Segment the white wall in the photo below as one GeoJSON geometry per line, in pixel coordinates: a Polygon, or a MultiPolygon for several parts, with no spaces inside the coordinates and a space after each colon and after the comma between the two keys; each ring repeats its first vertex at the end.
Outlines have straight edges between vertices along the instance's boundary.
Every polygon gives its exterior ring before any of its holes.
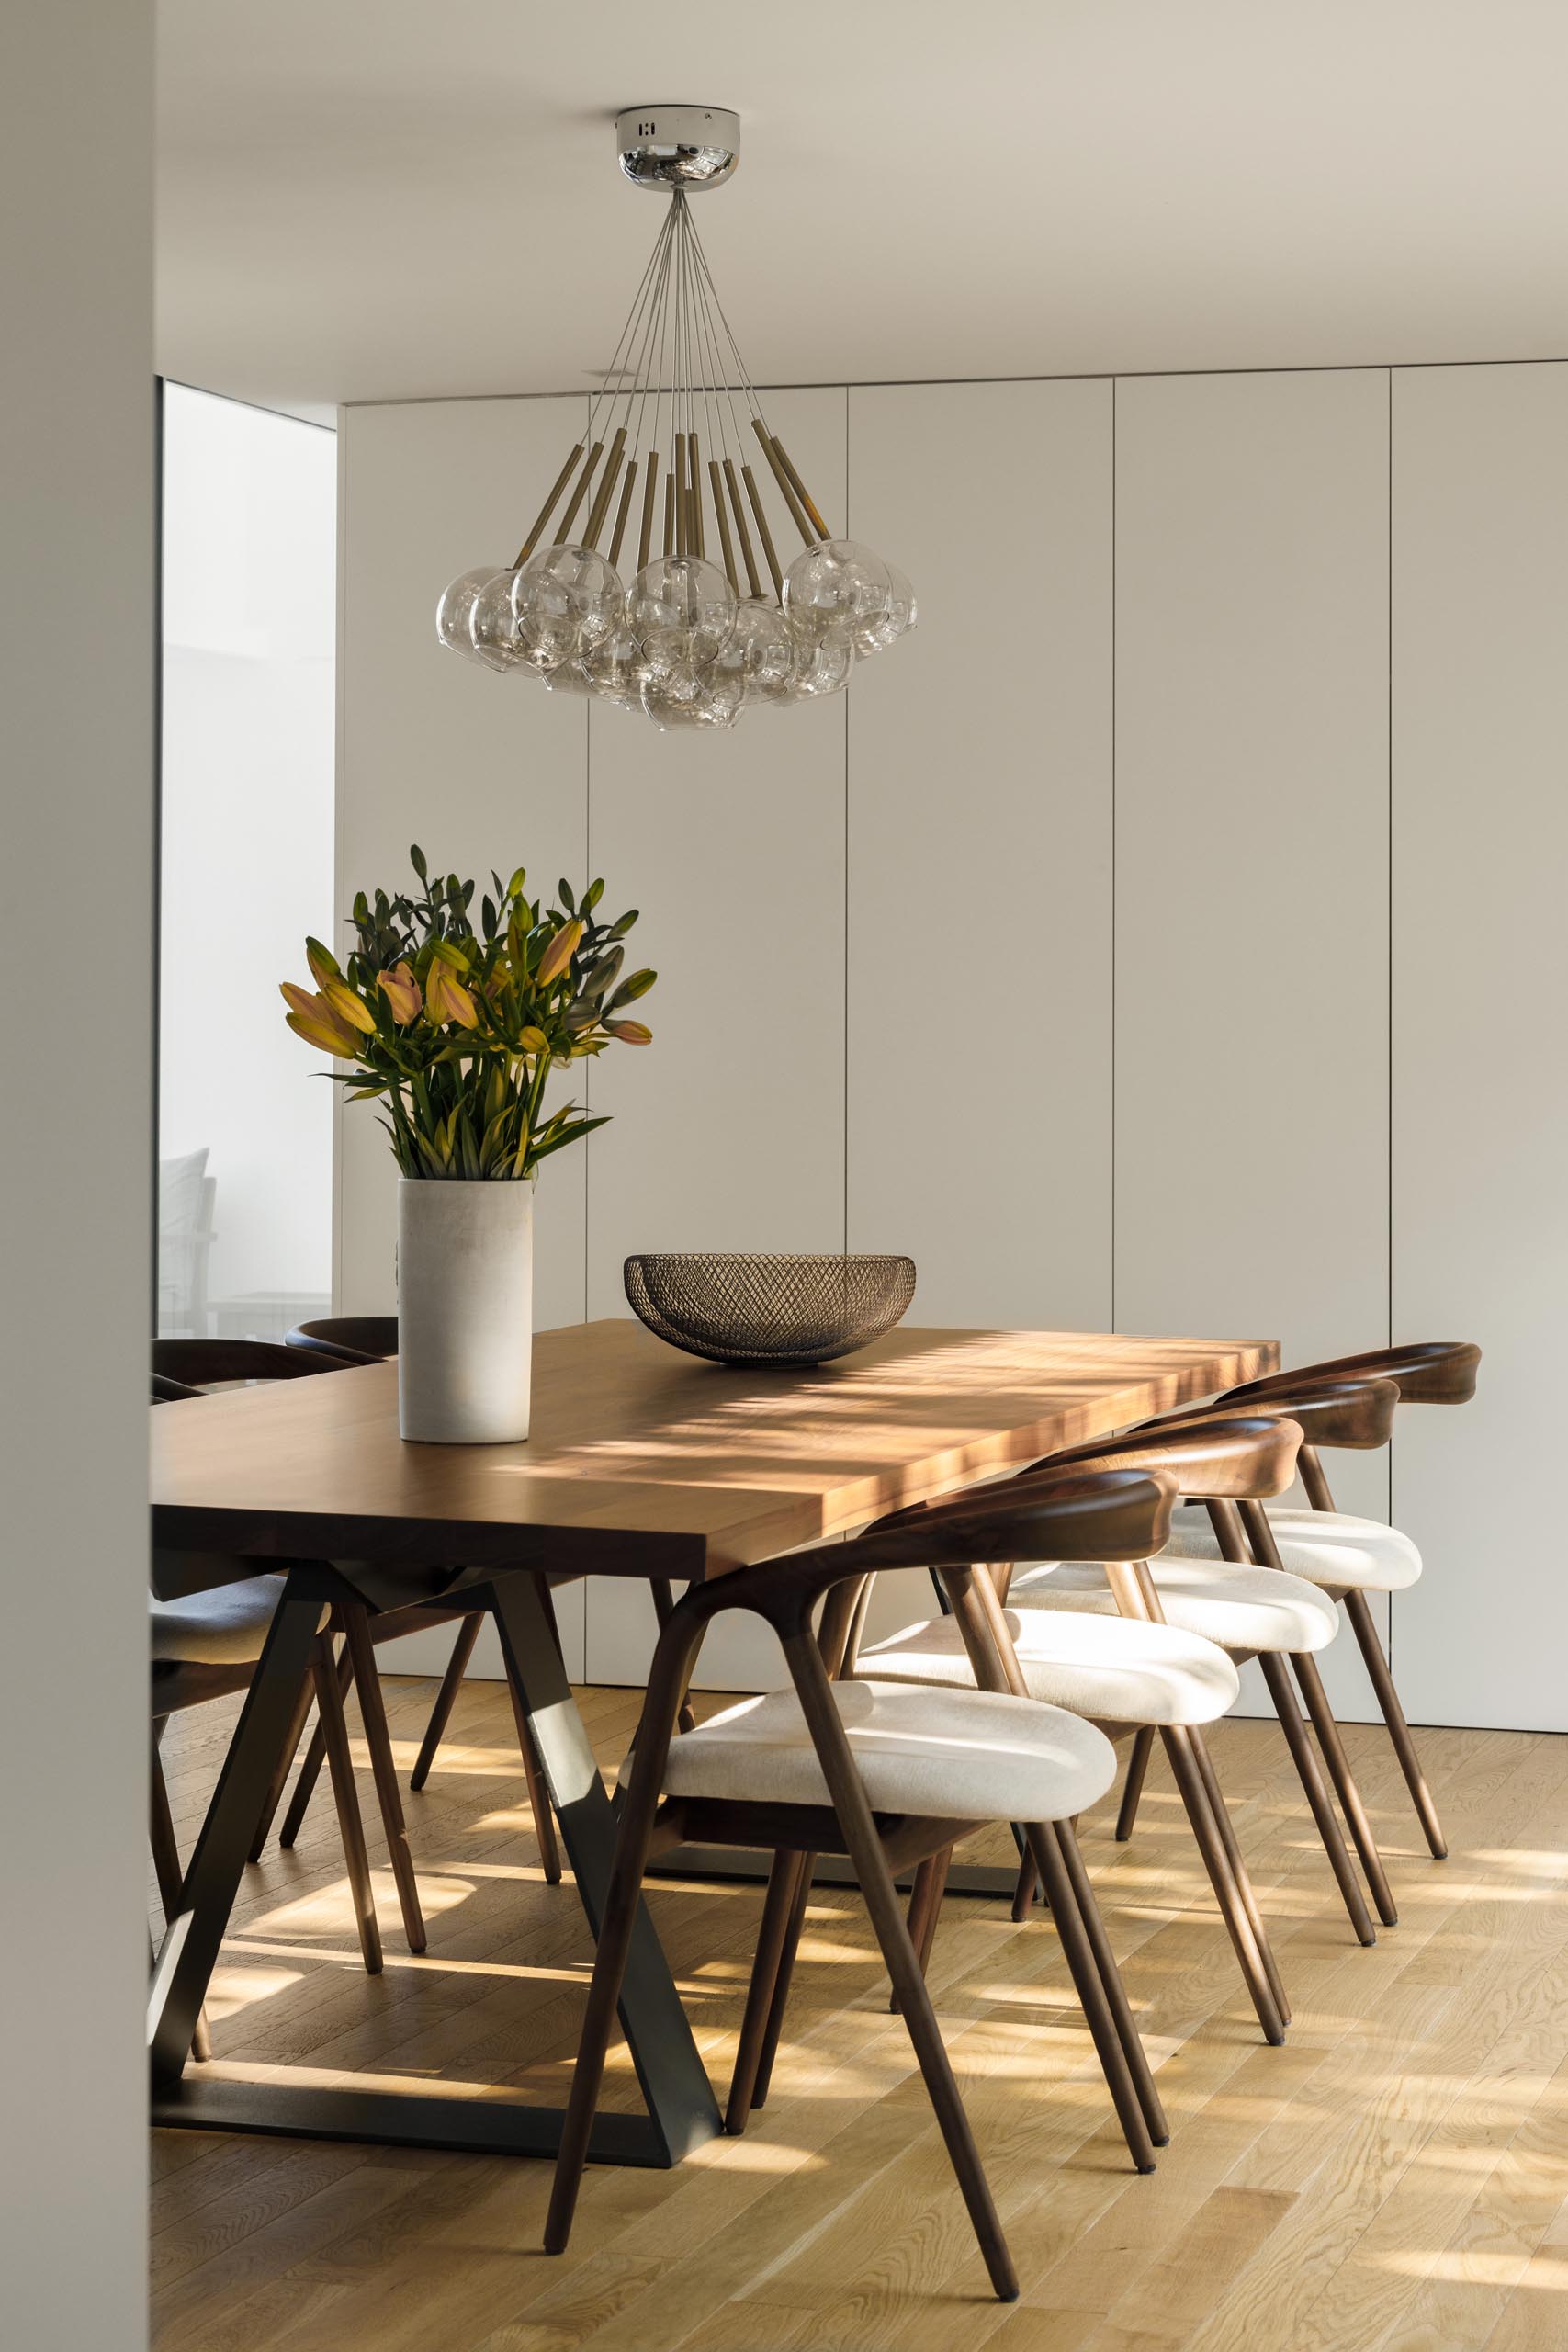
{"type": "MultiPolygon", "coordinates": [[[[666,975],[649,1004],[655,1048],[593,1076],[617,1123],[592,1141],[571,1233],[570,1312],[619,1313],[625,1250],[655,1243],[909,1248],[921,1270],[916,1319],[1279,1336],[1295,1362],[1400,1338],[1476,1337],[1489,1351],[1475,1408],[1404,1418],[1392,1460],[1398,1518],[1424,1545],[1430,1574],[1392,1613],[1393,1661],[1417,1719],[1567,1727],[1568,1598],[1539,1547],[1556,1387],[1550,1351],[1564,1277],[1558,808],[1568,716],[1560,655],[1568,595],[1564,370],[1531,366],[871,388],[779,394],[814,480],[843,486],[848,526],[908,568],[921,598],[920,633],[859,675],[845,707],[747,718],[734,737],[688,748],[613,711],[561,714],[533,686],[488,679],[438,653],[429,625],[433,595],[549,476],[577,408],[522,400],[348,411],[346,629],[363,656],[344,679],[344,892],[400,855],[404,815],[433,800],[472,863],[505,863],[531,836],[587,838],[592,865],[645,909],[639,941],[666,975]]],[[[388,1230],[390,1166],[361,1137],[344,1154],[344,1306],[371,1306],[358,1238],[388,1230]]],[[[589,1592],[581,1628],[589,1673],[635,1673],[647,1628],[589,1592]]],[[[1386,1456],[1333,1464],[1343,1507],[1386,1513],[1390,1468],[1386,1456]]],[[[1340,1643],[1329,1679],[1347,1716],[1371,1712],[1360,1662],[1340,1643]]]]}
{"type": "Polygon", "coordinates": [[[6,1144],[0,1155],[0,1232],[4,1232],[5,1639],[0,1647],[0,1781],[7,1927],[0,1940],[0,2010],[7,2032],[0,2157],[0,2263],[6,2341],[40,2352],[135,2352],[145,2344],[147,1337],[151,1286],[151,1086],[153,749],[152,10],[141,0],[82,0],[74,7],[7,10],[0,40],[0,718],[4,745],[6,954],[13,989],[6,1144]]]}

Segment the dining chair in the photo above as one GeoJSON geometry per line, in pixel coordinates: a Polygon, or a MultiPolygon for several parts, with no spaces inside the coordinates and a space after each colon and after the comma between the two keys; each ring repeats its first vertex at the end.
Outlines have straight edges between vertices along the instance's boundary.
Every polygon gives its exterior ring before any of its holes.
{"type": "MultiPolygon", "coordinates": [[[[317,1702],[319,1753],[333,1765],[334,1795],[338,1793],[338,1770],[349,1761],[345,1733],[337,1764],[333,1752],[343,1727],[342,1700],[351,1677],[358,1685],[361,1720],[406,1938],[412,1951],[423,1952],[427,1940],[378,1679],[374,1670],[371,1618],[363,1604],[344,1600],[333,1604],[325,1641],[333,1695],[332,1705],[322,1708],[321,1658],[314,1658],[299,1693],[290,1729],[250,1857],[257,1860],[312,1698],[317,1702]],[[343,1659],[331,1654],[333,1633],[343,1638],[343,1659]]],[[[250,1340],[160,1338],[152,1342],[154,1394],[165,1397],[172,1385],[197,1394],[229,1385],[325,1375],[335,1368],[330,1359],[274,1343],[250,1340]]],[[[257,1657],[281,1589],[281,1578],[273,1576],[254,1580],[272,1596],[254,1655],[257,1657]]],[[[411,1630],[418,1611],[397,1612],[402,1630],[411,1630]]],[[[434,1622],[448,1622],[456,1612],[436,1611],[434,1622]]],[[[357,1870],[357,1857],[350,1852],[351,1877],[357,1870]]],[[[361,1903],[362,1888],[355,1878],[355,1900],[361,1903]]],[[[365,1871],[362,1892],[367,1895],[369,1880],[365,1871]]],[[[196,1602],[180,1602],[181,1611],[189,1611],[196,1602]]]]}
{"type": "MultiPolygon", "coordinates": [[[[485,1611],[424,1609],[418,1613],[391,1612],[368,1621],[372,1645],[400,1637],[410,1632],[455,1623],[457,1634],[410,1777],[411,1792],[423,1790],[485,1621],[485,1611]]],[[[315,1318],[295,1326],[286,1336],[285,1344],[335,1369],[395,1359],[398,1348],[398,1317],[393,1315],[315,1318]]],[[[508,1677],[508,1689],[532,1821],[547,1883],[558,1884],[561,1877],[560,1853],[542,1763],[520,1700],[508,1677]]],[[[291,1848],[299,1834],[319,1778],[322,1757],[321,1731],[319,1723],[310,1739],[280,1833],[279,1845],[291,1848]]],[[[264,1817],[258,1839],[265,1842],[282,1790],[278,1787],[264,1817]]],[[[345,1691],[355,1671],[352,1657],[345,1657],[341,1668],[345,1691]]],[[[554,1614],[547,1582],[541,1578],[539,1587],[553,1629],[554,1614]]],[[[287,1754],[289,1762],[304,1729],[301,1722],[287,1754]]]]}
{"type": "MultiPolygon", "coordinates": [[[[1239,1665],[1256,1657],[1358,1939],[1370,1945],[1375,1934],[1292,1687],[1292,1676],[1306,1704],[1328,1780],[1348,1827],[1382,1924],[1396,1925],[1398,1913],[1374,1833],[1316,1663],[1316,1654],[1335,1637],[1339,1621],[1332,1601],[1308,1578],[1291,1575],[1248,1542],[1275,1487],[1266,1493],[1189,1496],[1204,1512],[1179,1511],[1173,1521],[1173,1540],[1150,1572],[1166,1620],[1218,1641],[1239,1665]],[[1215,1550],[1183,1555],[1175,1532],[1205,1516],[1218,1532],[1215,1550]]],[[[1292,1398],[1300,1409],[1287,1412],[1283,1400],[1230,1405],[1224,1399],[1156,1417],[1114,1441],[1096,1441],[1049,1460],[1120,1461],[1128,1448],[1162,1445],[1216,1417],[1236,1412],[1261,1421],[1275,1410],[1294,1428],[1296,1448],[1332,1430],[1364,1434],[1384,1425],[1393,1407],[1387,1385],[1348,1380],[1319,1384],[1292,1398]]],[[[1084,1571],[1033,1569],[1011,1589],[1017,1605],[1066,1609],[1085,1605],[1084,1571]]],[[[1152,1742],[1146,1733],[1133,1744],[1117,1835],[1131,1836],[1152,1742]]],[[[1102,1581],[1088,1603],[1103,1611],[1117,1606],[1102,1581]]]]}
{"type": "Polygon", "coordinates": [[[1120,1473],[1062,1478],[930,1508],[916,1527],[894,1524],[694,1584],[674,1608],[659,1638],[634,1748],[621,1772],[622,1815],[545,2233],[547,2251],[561,2252],[568,2241],[649,1859],[685,1840],[774,1851],[726,2116],[727,2130],[743,2130],[777,1986],[778,1962],[796,1887],[821,1851],[849,1855],[997,2296],[1014,2300],[1018,2281],[897,1894],[894,1878],[976,1826],[1021,1814],[1086,2018],[1138,2169],[1155,2164],[1146,2101],[1158,2096],[1135,2081],[1111,1993],[1122,1994],[1083,1866],[1072,1871],[1072,1817],[1111,1785],[1115,1755],[1104,1735],[1077,1716],[1010,1692],[973,1566],[1030,1550],[1135,1561],[1162,1544],[1176,1487],[1166,1476],[1120,1473]],[[931,1690],[876,1681],[835,1679],[863,1579],[877,1569],[934,1566],[945,1571],[985,1688],[931,1690]],[[704,1633],[717,1613],[739,1608],[761,1616],[781,1642],[790,1686],[739,1703],[683,1735],[677,1717],[704,1633]]]}
{"type": "MultiPolygon", "coordinates": [[[[1101,1578],[1108,1596],[1124,1613],[1113,1615],[1037,1606],[1026,1584],[1002,1616],[1017,1670],[1009,1674],[1014,1689],[1094,1720],[1115,1742],[1139,1735],[1163,1741],[1185,1810],[1266,2040],[1281,2042],[1290,2007],[1202,1730],[1239,1697],[1239,1675],[1231,1655],[1211,1637],[1163,1622],[1148,1570],[1111,1567],[1101,1578]]],[[[1168,1436],[1081,1449],[1085,1466],[1159,1469],[1175,1477],[1181,1492],[1234,1497],[1280,1492],[1292,1480],[1300,1437],[1289,1421],[1237,1415],[1200,1423],[1168,1436]]],[[[850,1656],[845,1670],[883,1679],[950,1687],[973,1681],[962,1633],[951,1615],[921,1622],[850,1656]]],[[[929,1951],[946,1873],[945,1854],[924,1865],[911,1901],[911,1932],[923,1958],[929,1951]]],[[[1338,1829],[1303,1735],[1314,1807],[1338,1829]]],[[[1351,1889],[1352,1917],[1371,1933],[1358,1883],[1341,1846],[1341,1870],[1351,1889]]],[[[1034,1873],[1026,1860],[1014,1916],[1025,1916],[1034,1873]]]]}
{"type": "MultiPolygon", "coordinates": [[[[151,1709],[150,1845],[165,1922],[180,1914],[184,1875],[160,1748],[170,1716],[248,1689],[284,1589],[280,1576],[248,1575],[194,1594],[166,1599],[150,1595],[151,1709]]],[[[363,1963],[369,1973],[381,1973],[382,1952],[346,1730],[333,1669],[328,1611],[323,1608],[310,1671],[330,1729],[329,1760],[363,1963]]],[[[154,1374],[151,1399],[155,1404],[199,1397],[201,1389],[154,1374]]],[[[211,2057],[210,2036],[204,2012],[197,2017],[191,2052],[199,2061],[211,2057]]]]}
{"type": "MultiPolygon", "coordinates": [[[[1274,1551],[1286,1567],[1317,1585],[1345,1608],[1430,1852],[1436,1860],[1447,1858],[1447,1844],[1367,1596],[1407,1590],[1421,1576],[1422,1558],[1414,1542],[1398,1529],[1337,1510],[1320,1453],[1344,1443],[1387,1442],[1393,1429],[1380,1440],[1343,1439],[1325,1432],[1303,1447],[1298,1467],[1309,1509],[1273,1506],[1266,1511],[1274,1551]]],[[[1471,1342],[1420,1342],[1356,1353],[1267,1376],[1228,1392],[1232,1400],[1275,1407],[1307,1385],[1370,1378],[1393,1386],[1396,1405],[1461,1405],[1474,1396],[1482,1350],[1471,1342]]]]}

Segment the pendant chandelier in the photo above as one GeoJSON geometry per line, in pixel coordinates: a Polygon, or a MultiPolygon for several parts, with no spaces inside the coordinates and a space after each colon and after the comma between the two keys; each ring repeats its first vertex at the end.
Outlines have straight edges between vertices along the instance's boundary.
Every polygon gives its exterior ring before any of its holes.
{"type": "Polygon", "coordinates": [[[549,691],[592,696],[643,713],[661,728],[731,729],[747,707],[813,700],[845,689],[856,662],[882,651],[915,626],[918,609],[908,580],[873,550],[834,534],[765,413],[730,328],[690,214],[689,195],[727,181],[738,163],[739,118],[721,108],[664,107],[627,110],[615,123],[622,168],[634,184],[669,196],[668,210],[582,440],[572,447],[512,565],[473,567],[449,583],[436,608],[441,644],[500,673],[537,677],[549,691]]]}

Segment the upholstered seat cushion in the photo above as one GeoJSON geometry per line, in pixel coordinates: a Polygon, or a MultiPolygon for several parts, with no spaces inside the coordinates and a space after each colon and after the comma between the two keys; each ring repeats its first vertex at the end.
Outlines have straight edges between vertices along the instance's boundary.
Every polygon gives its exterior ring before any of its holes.
{"type": "MultiPolygon", "coordinates": [[[[1166,1619],[1170,1623],[1238,1653],[1314,1651],[1328,1645],[1337,1629],[1337,1611],[1313,1585],[1282,1570],[1176,1557],[1165,1552],[1150,1565],[1166,1619]]],[[[1116,1604],[1099,1565],[1077,1563],[1032,1568],[1013,1581],[1009,1604],[1021,1610],[1090,1611],[1102,1615],[1116,1615],[1116,1604]]]]}
{"type": "MultiPolygon", "coordinates": [[[[263,1575],[174,1600],[150,1600],[152,1657],[156,1661],[191,1662],[214,1665],[247,1664],[259,1659],[283,1590],[283,1578],[276,1575],[263,1575]]],[[[321,1623],[324,1625],[328,1612],[323,1607],[321,1623]]]]}
{"type": "MultiPolygon", "coordinates": [[[[1213,1642],[1175,1627],[1094,1614],[1032,1608],[1006,1611],[1009,1630],[1032,1698],[1090,1717],[1130,1724],[1171,1725],[1206,1724],[1224,1714],[1240,1694],[1237,1671],[1225,1652],[1213,1642]]],[[[861,1654],[860,1671],[879,1679],[969,1687],[974,1678],[956,1621],[945,1617],[910,1626],[861,1654]]]]}
{"type": "MultiPolygon", "coordinates": [[[[1420,1577],[1422,1564],[1418,1550],[1405,1534],[1379,1522],[1345,1514],[1296,1508],[1269,1507],[1268,1515],[1284,1568],[1318,1587],[1396,1592],[1408,1588],[1420,1577]]],[[[1175,1514],[1170,1541],[1165,1555],[1213,1560],[1222,1556],[1207,1510],[1186,1508],[1175,1514]]]]}
{"type": "MultiPolygon", "coordinates": [[[[1021,1698],[967,1690],[923,1689],[858,1679],[831,1686],[871,1806],[877,1812],[963,1820],[1052,1820],[1067,1817],[1098,1801],[1114,1779],[1115,1750],[1096,1726],[1061,1710],[1021,1698]]],[[[825,1806],[831,1799],[794,1690],[782,1690],[747,1700],[672,1740],[664,1785],[668,1795],[825,1806]]]]}

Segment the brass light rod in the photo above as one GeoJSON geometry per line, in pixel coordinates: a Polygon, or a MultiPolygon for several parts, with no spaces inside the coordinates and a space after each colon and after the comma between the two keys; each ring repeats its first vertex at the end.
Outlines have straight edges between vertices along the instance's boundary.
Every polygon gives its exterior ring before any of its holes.
{"type": "Polygon", "coordinates": [[[533,551],[582,452],[583,445],[580,442],[573,447],[518,554],[513,570],[519,570],[533,551]]]}
{"type": "Polygon", "coordinates": [[[796,496],[781,461],[776,444],[770,435],[761,418],[753,418],[753,429],[766,457],[778,486],[806,547],[809,548],[816,544],[816,536],[796,496]]]}
{"type": "Polygon", "coordinates": [[[608,559],[613,568],[617,568],[633,493],[639,468],[639,461],[633,457],[626,471],[608,559]]]}
{"type": "Polygon", "coordinates": [[[590,513],[582,544],[591,550],[596,548],[613,491],[622,465],[626,431],[624,426],[617,429],[613,438],[607,461],[590,513]]]}
{"type": "Polygon", "coordinates": [[[652,530],[659,476],[659,452],[651,448],[648,453],[640,536],[638,571],[645,569],[650,558],[652,530]]]}
{"type": "Polygon", "coordinates": [[[832,535],[824,522],[802,479],[777,435],[771,434],[770,438],[773,450],[796,492],[801,503],[822,540],[829,540],[832,535]]]}
{"type": "Polygon", "coordinates": [[[727,456],[724,461],[724,474],[750,585],[750,594],[754,598],[761,598],[763,593],[758,571],[737,477],[734,461],[727,456]]]}
{"type": "Polygon", "coordinates": [[[590,448],[581,474],[559,525],[559,539],[561,543],[569,543],[572,526],[603,449],[603,442],[595,440],[590,448]]]}
{"type": "Polygon", "coordinates": [[[733,546],[726,508],[723,481],[718,462],[710,458],[707,466],[712,501],[722,549],[724,568],[732,591],[739,597],[740,593],[733,546]]]}

